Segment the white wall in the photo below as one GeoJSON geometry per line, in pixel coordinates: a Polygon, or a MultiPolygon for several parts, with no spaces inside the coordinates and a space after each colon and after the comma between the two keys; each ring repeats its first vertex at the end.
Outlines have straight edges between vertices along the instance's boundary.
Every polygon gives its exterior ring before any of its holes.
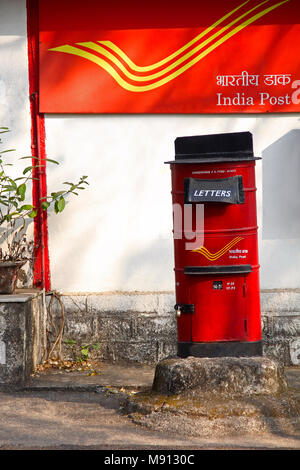
{"type": "MultiPolygon", "coordinates": [[[[174,157],[174,140],[177,136],[250,130],[253,134],[256,156],[263,156],[263,160],[257,163],[258,211],[260,246],[261,288],[300,288],[300,196],[297,184],[300,171],[299,156],[300,114],[285,115],[213,116],[143,115],[136,116],[86,115],[46,115],[46,145],[48,156],[60,161],[60,167],[53,165],[48,168],[48,184],[50,191],[56,189],[65,180],[73,180],[84,174],[89,176],[90,187],[78,199],[74,196],[63,214],[56,216],[49,214],[49,239],[52,287],[65,292],[97,292],[122,290],[151,291],[173,290],[173,248],[171,236],[171,190],[169,166],[163,162],[174,157]]],[[[0,0],[0,125],[10,127],[12,131],[6,138],[7,148],[17,148],[17,156],[30,155],[30,124],[25,0],[0,0]]]]}
{"type": "MultiPolygon", "coordinates": [[[[31,155],[30,142],[30,117],[29,96],[28,73],[27,36],[26,2],[23,0],[1,0],[0,3],[0,126],[10,127],[11,132],[2,136],[8,148],[13,148],[17,149],[16,156],[31,155]]],[[[14,158],[13,153],[10,157],[14,158]]]]}
{"type": "Polygon", "coordinates": [[[60,161],[60,167],[49,167],[48,178],[49,189],[57,183],[85,174],[89,176],[90,188],[71,200],[64,215],[49,217],[50,250],[52,287],[64,291],[141,291],[170,290],[174,289],[173,270],[173,247],[171,237],[171,197],[170,170],[164,161],[174,158],[174,139],[178,136],[223,132],[252,131],[256,156],[263,156],[263,161],[257,161],[258,210],[261,275],[261,288],[300,288],[300,196],[291,208],[291,192],[296,197],[298,189],[292,189],[289,183],[289,175],[284,173],[287,168],[291,174],[295,174],[300,157],[298,132],[290,132],[300,129],[299,115],[282,115],[214,116],[142,115],[104,116],[46,115],[46,139],[48,155],[60,161]],[[270,211],[274,192],[281,174],[284,181],[284,187],[276,201],[276,210],[269,216],[263,215],[263,202],[270,211]],[[288,206],[288,228],[283,239],[279,226],[288,206]],[[263,172],[267,172],[266,189],[262,190],[263,172]],[[272,182],[272,175],[276,176],[276,186],[272,182]],[[263,223],[267,223],[267,230],[263,230],[263,223]],[[278,144],[279,139],[283,139],[284,145],[278,144]]]}
{"type": "MultiPolygon", "coordinates": [[[[0,0],[0,127],[7,127],[11,129],[9,133],[0,135],[3,141],[1,145],[1,150],[8,149],[16,149],[16,151],[6,154],[6,161],[14,163],[14,168],[7,167],[11,175],[15,177],[20,175],[25,167],[29,165],[28,160],[19,161],[19,157],[31,155],[31,139],[30,132],[31,126],[29,96],[28,69],[27,38],[27,27],[26,4],[25,0],[0,0]]],[[[29,201],[31,199],[31,186],[28,190],[29,201]]],[[[32,233],[32,223],[28,231],[32,233]]],[[[2,235],[2,227],[0,233],[2,235]]],[[[5,243],[3,247],[5,250],[5,243]]]]}

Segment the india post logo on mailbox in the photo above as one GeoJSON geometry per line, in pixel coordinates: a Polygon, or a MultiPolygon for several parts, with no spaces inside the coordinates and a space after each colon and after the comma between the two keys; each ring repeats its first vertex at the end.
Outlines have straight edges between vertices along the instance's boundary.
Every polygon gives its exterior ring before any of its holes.
{"type": "Polygon", "coordinates": [[[232,239],[232,240],[219,250],[214,253],[210,252],[206,247],[202,246],[200,248],[192,250],[192,251],[200,254],[204,256],[207,260],[211,261],[215,261],[220,258],[224,255],[232,248],[244,238],[239,236],[232,239]]]}
{"type": "Polygon", "coordinates": [[[298,49],[300,29],[299,19],[300,5],[298,0],[214,0],[207,2],[196,0],[165,2],[154,0],[142,2],[117,0],[110,2],[67,0],[63,2],[39,0],[40,63],[40,111],[50,113],[185,113],[300,112],[300,64],[298,60],[298,49]]]}

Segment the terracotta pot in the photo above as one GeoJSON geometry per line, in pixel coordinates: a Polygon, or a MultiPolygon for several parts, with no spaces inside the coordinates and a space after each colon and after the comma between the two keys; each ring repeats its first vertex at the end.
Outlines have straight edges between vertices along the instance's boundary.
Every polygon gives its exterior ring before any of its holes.
{"type": "Polygon", "coordinates": [[[12,294],[15,290],[18,277],[19,270],[27,261],[4,261],[0,263],[0,294],[12,294]]]}

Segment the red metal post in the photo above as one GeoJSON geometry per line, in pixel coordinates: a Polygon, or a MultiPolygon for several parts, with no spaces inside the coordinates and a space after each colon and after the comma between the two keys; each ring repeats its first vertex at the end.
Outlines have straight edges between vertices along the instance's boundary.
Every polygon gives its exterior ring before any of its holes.
{"type": "Polygon", "coordinates": [[[44,115],[39,112],[39,40],[38,17],[38,0],[27,0],[27,24],[28,46],[29,84],[30,105],[31,117],[31,146],[33,159],[31,164],[34,166],[33,173],[34,178],[33,183],[32,195],[33,205],[38,208],[38,213],[34,220],[34,249],[35,253],[34,270],[34,277],[33,282],[35,287],[50,290],[50,275],[48,245],[47,216],[47,212],[41,210],[39,202],[47,193],[46,180],[46,169],[45,128],[44,115]]]}

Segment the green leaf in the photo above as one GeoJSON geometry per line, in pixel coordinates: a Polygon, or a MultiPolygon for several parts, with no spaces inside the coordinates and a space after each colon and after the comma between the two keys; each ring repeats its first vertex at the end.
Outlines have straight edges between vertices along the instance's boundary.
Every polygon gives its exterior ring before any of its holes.
{"type": "Polygon", "coordinates": [[[81,353],[84,357],[88,357],[89,352],[88,349],[81,349],[81,353]]]}
{"type": "Polygon", "coordinates": [[[27,215],[31,218],[32,218],[36,217],[37,213],[37,212],[38,211],[34,210],[32,211],[27,215]]]}
{"type": "Polygon", "coordinates": [[[17,188],[11,185],[3,185],[3,189],[4,187],[3,191],[9,192],[17,190],[15,189],[17,188]]]}
{"type": "Polygon", "coordinates": [[[75,188],[76,190],[76,186],[74,185],[73,185],[69,188],[68,192],[72,192],[75,188]]]}
{"type": "Polygon", "coordinates": [[[13,200],[12,201],[10,197],[9,202],[9,203],[15,207],[15,208],[19,210],[18,207],[18,203],[13,200]]]}
{"type": "Polygon", "coordinates": [[[33,166],[29,166],[25,168],[23,172],[23,176],[24,175],[28,172],[32,170],[34,167],[33,166]]]}
{"type": "Polygon", "coordinates": [[[27,184],[23,183],[19,186],[18,186],[17,190],[17,194],[20,196],[20,200],[23,201],[25,198],[26,189],[26,185],[27,184]]]}
{"type": "Polygon", "coordinates": [[[62,196],[57,202],[57,208],[59,212],[62,212],[64,210],[65,206],[65,200],[62,196]]]}
{"type": "Polygon", "coordinates": [[[51,195],[53,199],[56,199],[60,196],[66,192],[64,191],[61,191],[57,192],[52,192],[51,195]]]}
{"type": "Polygon", "coordinates": [[[46,201],[47,202],[42,202],[42,204],[41,205],[43,210],[47,210],[50,205],[50,203],[46,201]]]}
{"type": "Polygon", "coordinates": [[[7,150],[1,151],[0,154],[6,153],[9,152],[16,151],[16,149],[9,149],[7,150]]]}
{"type": "Polygon", "coordinates": [[[8,180],[15,189],[17,189],[17,185],[14,180],[8,177],[8,180]]]}
{"type": "Polygon", "coordinates": [[[64,343],[67,344],[71,345],[76,344],[76,341],[74,340],[65,340],[64,343]]]}
{"type": "Polygon", "coordinates": [[[59,161],[58,163],[57,161],[52,159],[47,158],[44,160],[51,162],[51,163],[55,163],[55,164],[59,165],[59,161]]]}
{"type": "Polygon", "coordinates": [[[25,211],[32,210],[34,207],[31,205],[28,204],[24,205],[20,207],[20,211],[25,211]]]}
{"type": "Polygon", "coordinates": [[[21,159],[32,159],[39,160],[38,157],[32,156],[25,156],[20,158],[21,159]]]}
{"type": "Polygon", "coordinates": [[[20,195],[24,195],[26,191],[26,185],[27,184],[23,183],[17,187],[17,194],[20,195]]]}

